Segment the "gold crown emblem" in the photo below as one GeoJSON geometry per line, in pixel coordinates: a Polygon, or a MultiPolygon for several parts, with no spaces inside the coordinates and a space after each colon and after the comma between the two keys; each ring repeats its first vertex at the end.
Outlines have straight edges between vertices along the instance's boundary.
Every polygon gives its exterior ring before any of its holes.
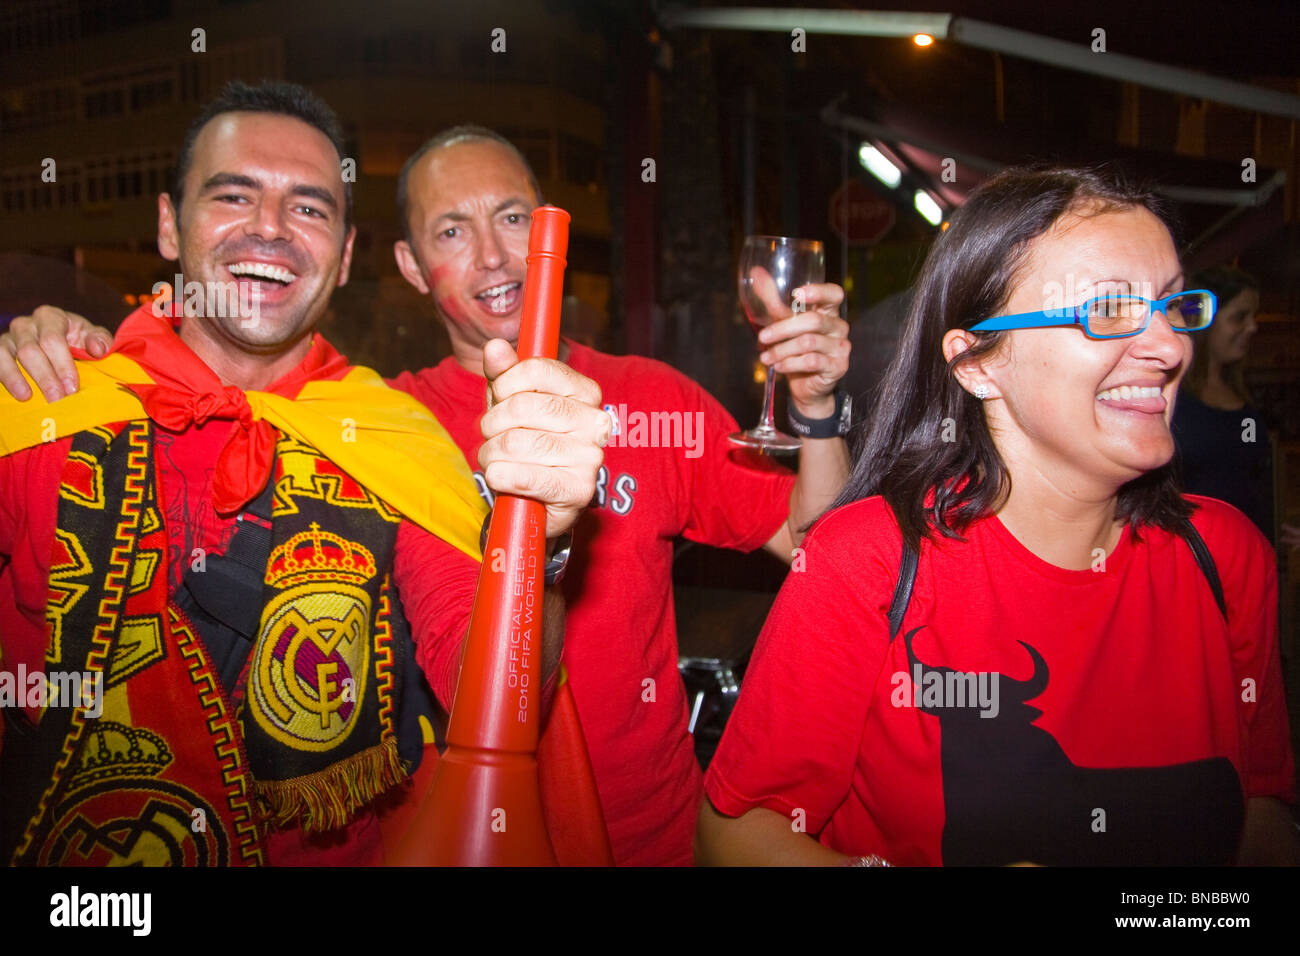
{"type": "Polygon", "coordinates": [[[173,761],[173,756],[162,737],[143,728],[136,728],[112,721],[101,719],[91,724],[80,754],[80,766],[76,769],[70,789],[79,789],[89,784],[109,779],[153,777],[161,773],[173,761]]]}
{"type": "Polygon", "coordinates": [[[314,521],[308,531],[297,534],[272,551],[267,567],[265,582],[275,587],[284,588],[312,582],[342,581],[360,586],[376,575],[377,571],[373,554],[362,545],[321,529],[314,521]]]}

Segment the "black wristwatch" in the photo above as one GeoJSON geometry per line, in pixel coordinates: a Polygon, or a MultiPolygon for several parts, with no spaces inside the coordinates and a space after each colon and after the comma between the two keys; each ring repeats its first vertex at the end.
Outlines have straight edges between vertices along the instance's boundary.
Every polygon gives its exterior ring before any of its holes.
{"type": "MultiPolygon", "coordinates": [[[[571,552],[573,536],[572,528],[555,540],[554,550],[549,559],[544,570],[544,586],[551,587],[563,580],[571,552]]],[[[492,513],[490,510],[483,520],[480,536],[480,552],[483,552],[486,546],[492,513]]]]}
{"type": "Polygon", "coordinates": [[[554,550],[550,557],[544,570],[544,583],[545,587],[551,587],[559,583],[563,580],[572,549],[573,533],[571,529],[555,540],[554,550]]]}
{"type": "Polygon", "coordinates": [[[794,434],[802,438],[825,439],[847,436],[851,426],[852,399],[842,387],[837,387],[835,393],[836,407],[831,416],[823,419],[809,419],[798,413],[792,400],[788,404],[788,423],[794,434]]]}

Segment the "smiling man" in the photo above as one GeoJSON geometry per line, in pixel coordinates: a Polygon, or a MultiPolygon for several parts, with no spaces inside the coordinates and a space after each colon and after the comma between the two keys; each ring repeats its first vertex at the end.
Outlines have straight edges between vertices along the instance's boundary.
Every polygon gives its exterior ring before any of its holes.
{"type": "MultiPolygon", "coordinates": [[[[675,538],[746,551],[763,547],[788,563],[806,525],[834,498],[848,472],[848,454],[840,430],[843,406],[835,388],[848,363],[847,325],[837,314],[843,291],[831,284],[805,288],[806,313],[791,316],[763,331],[764,360],[788,377],[792,403],[805,421],[816,423],[801,450],[798,477],[731,448],[726,437],[738,427],[721,405],[694,382],[663,363],[635,356],[611,356],[565,339],[560,359],[600,385],[605,405],[624,430],[610,441],[591,507],[576,527],[573,564],[564,585],[567,605],[565,660],[618,864],[690,864],[694,821],[702,791],[677,662],[671,571],[675,538]],[[666,428],[640,437],[628,423],[683,421],[680,433],[666,428]]],[[[398,182],[398,208],[407,237],[394,246],[398,265],[407,281],[431,299],[450,336],[453,355],[434,368],[402,375],[393,384],[431,408],[472,464],[482,440],[475,425],[484,408],[483,349],[494,338],[517,340],[530,213],[542,201],[537,180],[521,153],[506,139],[482,127],[462,126],[435,135],[407,161],[398,182]]]]}
{"type": "MultiPolygon", "coordinates": [[[[350,188],[340,175],[341,135],[332,111],[300,86],[231,84],[199,115],[184,143],[174,192],[159,197],[158,250],[205,293],[163,316],[146,305],[124,321],[110,356],[71,368],[81,389],[57,401],[5,402],[0,422],[0,655],[4,668],[103,675],[106,689],[99,717],[78,706],[9,707],[0,726],[0,858],[25,865],[335,863],[378,862],[382,849],[376,801],[398,792],[425,750],[417,712],[421,669],[444,706],[451,703],[478,570],[478,538],[484,510],[459,452],[426,410],[339,354],[314,331],[334,289],[347,281],[353,242],[350,188]],[[216,301],[253,303],[251,315],[214,307],[216,301]]],[[[495,408],[480,461],[495,492],[529,495],[547,505],[547,538],[563,535],[592,494],[609,425],[594,385],[555,361],[517,361],[510,346],[496,341],[483,351],[495,408]]],[[[553,670],[559,651],[561,623],[549,600],[543,660],[553,670]]]]}
{"type": "Polygon", "coordinates": [[[203,312],[180,323],[179,337],[226,379],[248,379],[246,387],[260,387],[294,366],[310,345],[310,333],[325,310],[333,289],[347,282],[355,231],[351,222],[350,195],[344,193],[336,162],[323,147],[324,132],[306,129],[281,113],[223,111],[191,133],[182,147],[175,193],[158,196],[159,250],[164,258],[181,262],[183,276],[208,290],[227,289],[238,294],[205,297],[203,312]],[[255,315],[217,306],[250,302],[255,315]],[[182,210],[187,213],[186,229],[181,230],[182,210]],[[326,188],[336,179],[340,188],[326,188]]]}

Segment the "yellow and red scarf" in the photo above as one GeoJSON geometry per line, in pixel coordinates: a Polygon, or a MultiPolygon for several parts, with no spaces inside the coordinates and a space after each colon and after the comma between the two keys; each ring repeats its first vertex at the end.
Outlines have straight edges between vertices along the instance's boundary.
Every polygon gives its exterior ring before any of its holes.
{"type": "Polygon", "coordinates": [[[180,341],[167,319],[154,316],[145,305],[122,322],[111,354],[99,361],[77,361],[81,390],[51,405],[40,396],[19,403],[0,390],[0,456],[102,425],[148,418],[173,430],[214,418],[239,422],[220,456],[214,482],[217,512],[232,515],[260,492],[269,478],[278,432],[315,449],[404,516],[469,555],[479,559],[478,541],[485,510],[461,452],[425,407],[406,394],[388,388],[372,369],[352,366],[318,334],[303,365],[265,391],[244,391],[223,384],[214,372],[180,341]]]}
{"type": "Polygon", "coordinates": [[[100,362],[79,362],[82,391],[58,403],[0,401],[0,451],[7,453],[68,434],[76,436],[64,470],[50,581],[48,667],[100,674],[108,693],[101,718],[78,711],[46,712],[29,743],[25,772],[12,775],[26,792],[9,794],[29,809],[6,827],[11,862],[68,863],[258,863],[264,806],[279,824],[326,830],[343,825],[359,807],[403,778],[391,719],[401,688],[401,641],[409,639],[393,611],[389,574],[399,512],[475,558],[483,510],[460,452],[423,407],[386,387],[372,371],[353,368],[318,336],[300,367],[263,393],[225,387],[164,322],[141,309],[124,323],[112,354],[100,362]],[[274,477],[273,544],[241,733],[197,635],[167,596],[164,537],[149,438],[155,424],[177,431],[212,418],[239,422],[219,455],[214,485],[220,512],[236,512],[274,477]],[[182,805],[204,811],[187,831],[182,805]]]}

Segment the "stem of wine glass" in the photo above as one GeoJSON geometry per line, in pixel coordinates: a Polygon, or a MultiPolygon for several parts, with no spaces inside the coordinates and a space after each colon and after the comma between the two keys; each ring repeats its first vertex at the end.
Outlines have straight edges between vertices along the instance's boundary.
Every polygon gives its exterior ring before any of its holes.
{"type": "Polygon", "coordinates": [[[776,378],[776,373],[773,366],[765,366],[766,372],[765,392],[759,428],[768,431],[774,431],[773,410],[774,389],[776,378]]]}

